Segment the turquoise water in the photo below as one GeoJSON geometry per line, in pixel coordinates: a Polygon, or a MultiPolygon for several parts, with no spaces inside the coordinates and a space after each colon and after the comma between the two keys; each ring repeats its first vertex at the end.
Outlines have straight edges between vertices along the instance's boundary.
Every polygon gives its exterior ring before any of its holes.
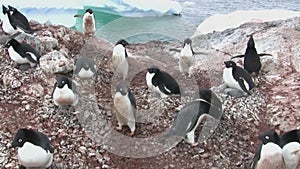
{"type": "MultiPolygon", "coordinates": [[[[182,16],[168,16],[146,17],[122,17],[117,15],[104,13],[105,12],[95,12],[96,24],[96,36],[103,38],[113,43],[117,42],[120,38],[125,38],[131,43],[145,42],[150,40],[171,41],[177,40],[182,41],[184,38],[192,36],[198,25],[206,18],[212,15],[220,13],[229,13],[238,10],[247,10],[270,9],[284,9],[298,11],[300,10],[299,0],[291,0],[287,1],[279,0],[237,0],[224,1],[220,0],[190,0],[192,1],[176,0],[183,6],[182,16]]],[[[77,19],[74,27],[72,28],[82,31],[82,19],[77,19]]],[[[85,10],[80,10],[77,14],[82,14],[85,10]]]]}

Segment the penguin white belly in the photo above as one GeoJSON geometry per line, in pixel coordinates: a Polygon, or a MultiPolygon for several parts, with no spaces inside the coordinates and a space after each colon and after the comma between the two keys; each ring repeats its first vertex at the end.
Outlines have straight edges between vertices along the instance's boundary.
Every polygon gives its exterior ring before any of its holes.
{"type": "Polygon", "coordinates": [[[27,142],[26,141],[22,148],[21,146],[21,148],[18,149],[18,158],[21,165],[28,167],[48,167],[52,164],[53,156],[48,150],[48,152],[42,148],[31,143],[27,142]]]}
{"type": "Polygon", "coordinates": [[[180,55],[179,61],[180,65],[180,71],[185,73],[189,73],[191,67],[194,65],[195,61],[196,61],[194,56],[193,55],[191,48],[188,46],[186,46],[181,50],[180,55]]]}
{"type": "Polygon", "coordinates": [[[116,70],[120,64],[122,62],[126,59],[125,52],[125,48],[121,45],[119,44],[115,46],[113,50],[112,59],[112,63],[114,70],[116,70]]]}
{"type": "Polygon", "coordinates": [[[9,55],[11,59],[15,62],[19,64],[32,63],[26,58],[24,58],[17,53],[13,48],[11,45],[8,49],[9,55]]]}
{"type": "MultiPolygon", "coordinates": [[[[239,84],[234,78],[232,72],[232,68],[225,68],[223,71],[223,79],[225,83],[228,87],[237,89],[241,91],[243,91],[239,84]]],[[[244,80],[244,84],[247,90],[249,90],[249,87],[248,82],[247,84],[244,80]]]]}
{"type": "Polygon", "coordinates": [[[116,109],[120,119],[124,119],[122,123],[121,121],[122,124],[126,124],[128,123],[124,121],[135,121],[134,111],[130,101],[127,95],[125,96],[121,95],[121,93],[117,92],[114,99],[114,105],[116,109]]]}
{"type": "Polygon", "coordinates": [[[293,142],[289,143],[282,148],[282,153],[286,167],[286,169],[296,169],[300,160],[300,144],[296,142],[293,142]]]}
{"type": "Polygon", "coordinates": [[[273,143],[267,143],[267,144],[262,146],[260,158],[255,168],[258,169],[282,169],[284,166],[284,164],[282,156],[282,151],[280,147],[277,144],[273,143]]]}
{"type": "Polygon", "coordinates": [[[153,91],[155,87],[156,86],[152,85],[152,78],[153,78],[155,74],[153,73],[151,73],[147,72],[146,77],[146,82],[149,89],[153,91]]]}
{"type": "Polygon", "coordinates": [[[5,14],[2,26],[3,31],[6,33],[11,35],[12,34],[16,33],[18,31],[14,29],[11,25],[7,14],[5,14]]]}
{"type": "Polygon", "coordinates": [[[55,105],[58,106],[76,105],[78,101],[78,98],[71,89],[70,90],[66,84],[64,87],[60,89],[61,88],[56,87],[56,88],[53,94],[53,100],[55,105]]]}
{"type": "Polygon", "coordinates": [[[86,70],[83,68],[78,72],[78,76],[81,78],[92,78],[94,74],[91,70],[91,69],[86,70]]]}
{"type": "Polygon", "coordinates": [[[95,24],[95,20],[93,14],[86,13],[83,18],[83,30],[85,34],[92,34],[96,31],[95,24]]]}

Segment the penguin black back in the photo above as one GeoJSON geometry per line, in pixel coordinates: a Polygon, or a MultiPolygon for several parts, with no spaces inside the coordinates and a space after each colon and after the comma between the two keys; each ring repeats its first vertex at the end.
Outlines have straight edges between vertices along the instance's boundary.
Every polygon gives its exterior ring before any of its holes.
{"type": "Polygon", "coordinates": [[[37,146],[38,146],[42,147],[45,151],[49,151],[52,153],[54,152],[54,148],[50,145],[50,142],[47,136],[42,133],[39,132],[32,129],[31,129],[21,128],[23,129],[19,129],[16,134],[12,144],[12,147],[21,147],[26,143],[24,142],[29,142],[37,146]]]}
{"type": "Polygon", "coordinates": [[[24,25],[24,29],[31,33],[32,33],[32,30],[27,18],[20,12],[15,8],[9,5],[8,6],[10,12],[11,10],[12,14],[11,16],[13,17],[24,25]]]}
{"type": "Polygon", "coordinates": [[[296,130],[292,130],[281,135],[280,138],[280,146],[282,147],[287,144],[291,142],[296,142],[300,143],[300,130],[294,129],[296,130]]]}

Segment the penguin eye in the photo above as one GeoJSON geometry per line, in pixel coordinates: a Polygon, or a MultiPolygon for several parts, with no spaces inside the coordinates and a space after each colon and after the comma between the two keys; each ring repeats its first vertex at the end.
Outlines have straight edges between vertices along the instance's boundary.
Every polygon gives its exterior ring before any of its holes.
{"type": "Polygon", "coordinates": [[[62,81],[62,84],[65,84],[65,81],[62,81]]]}
{"type": "Polygon", "coordinates": [[[269,140],[270,139],[269,136],[265,136],[265,139],[269,140]]]}
{"type": "Polygon", "coordinates": [[[21,143],[22,143],[23,140],[22,139],[18,139],[18,142],[21,143]]]}

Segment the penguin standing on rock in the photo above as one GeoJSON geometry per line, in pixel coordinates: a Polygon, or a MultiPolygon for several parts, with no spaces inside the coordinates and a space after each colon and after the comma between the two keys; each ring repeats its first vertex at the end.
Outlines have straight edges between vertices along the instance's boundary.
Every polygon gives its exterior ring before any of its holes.
{"type": "Polygon", "coordinates": [[[47,168],[51,166],[53,159],[54,148],[52,146],[50,142],[48,137],[44,134],[32,129],[27,129],[23,128],[18,130],[16,134],[12,143],[12,148],[18,148],[18,158],[20,165],[21,163],[22,168],[47,168]]]}
{"type": "Polygon", "coordinates": [[[206,120],[211,119],[219,120],[221,118],[222,114],[222,106],[221,102],[218,98],[215,93],[208,89],[200,89],[195,95],[194,100],[183,107],[177,115],[172,125],[170,130],[168,132],[164,137],[170,137],[174,136],[187,139],[185,141],[193,146],[199,145],[197,144],[199,143],[195,143],[195,131],[197,127],[198,127],[200,123],[206,120]]]}
{"type": "Polygon", "coordinates": [[[189,38],[188,38],[184,40],[184,46],[182,50],[180,51],[179,64],[180,71],[184,73],[189,75],[190,76],[192,72],[191,73],[194,63],[195,65],[196,60],[194,55],[195,53],[192,48],[192,40],[189,38]]]}
{"type": "Polygon", "coordinates": [[[282,150],[280,146],[280,139],[278,135],[275,131],[271,130],[273,131],[268,131],[259,135],[258,137],[261,142],[262,142],[256,152],[253,161],[251,165],[251,169],[284,169],[285,165],[282,156],[282,150]]]}
{"type": "Polygon", "coordinates": [[[128,59],[127,61],[128,56],[126,48],[127,44],[128,46],[129,44],[126,40],[122,39],[120,39],[115,45],[113,49],[112,58],[112,66],[115,71],[116,71],[117,75],[121,75],[123,78],[123,80],[125,80],[127,76],[129,68],[128,59]]]}
{"type": "Polygon", "coordinates": [[[296,169],[300,168],[300,130],[292,130],[285,133],[280,136],[280,140],[282,149],[282,153],[286,168],[287,169],[296,169]]]}
{"type": "Polygon", "coordinates": [[[125,125],[129,126],[131,132],[130,135],[131,136],[133,135],[136,127],[135,128],[136,114],[136,103],[135,99],[133,95],[130,91],[128,86],[126,84],[122,83],[121,83],[117,86],[116,91],[114,98],[114,106],[116,111],[116,115],[118,123],[117,131],[118,130],[122,130],[122,126],[125,125]]]}
{"type": "Polygon", "coordinates": [[[78,76],[79,78],[86,79],[91,78],[95,75],[96,71],[96,66],[95,62],[91,59],[86,57],[81,57],[76,60],[74,68],[74,74],[78,76]]]}
{"type": "Polygon", "coordinates": [[[17,64],[29,64],[31,68],[32,67],[37,66],[35,65],[39,64],[39,60],[41,56],[39,54],[31,45],[24,43],[19,43],[17,40],[13,39],[12,39],[6,43],[5,47],[7,47],[10,58],[17,64]]]}
{"type": "Polygon", "coordinates": [[[224,61],[225,67],[223,71],[223,79],[226,85],[231,88],[236,89],[240,91],[244,92],[250,95],[251,94],[250,90],[254,88],[255,86],[250,74],[244,69],[236,65],[236,63],[232,61],[226,61],[225,63],[224,61]]]}
{"type": "Polygon", "coordinates": [[[21,22],[24,26],[24,31],[25,29],[27,33],[31,33],[33,32],[27,18],[19,11],[15,8],[9,5],[8,6],[8,7],[12,17],[13,17],[17,20],[21,22]]]}
{"type": "Polygon", "coordinates": [[[92,9],[88,8],[89,9],[86,9],[85,13],[82,17],[82,15],[76,15],[73,17],[79,17],[83,19],[82,26],[83,26],[83,30],[84,34],[88,35],[93,34],[95,33],[96,29],[95,19],[94,14],[92,9]]]}
{"type": "Polygon", "coordinates": [[[250,74],[255,73],[257,76],[260,70],[262,65],[261,66],[260,56],[268,55],[271,56],[273,55],[262,53],[263,54],[258,54],[256,49],[255,47],[255,43],[253,37],[253,35],[251,35],[248,41],[246,51],[244,55],[238,55],[231,58],[231,59],[235,58],[244,57],[244,67],[250,74]]]}
{"type": "Polygon", "coordinates": [[[177,82],[171,75],[166,72],[162,71],[157,67],[155,66],[153,66],[147,69],[148,71],[146,75],[146,82],[149,89],[160,94],[163,98],[167,97],[169,95],[180,95],[180,88],[177,82]]]}
{"type": "MultiPolygon", "coordinates": [[[[7,8],[3,5],[2,6],[2,12],[4,15],[4,19],[2,24],[2,28],[5,33],[11,35],[15,34],[19,32],[26,33],[31,33],[32,31],[33,30],[27,28],[29,27],[23,24],[27,22],[23,18],[20,18],[19,15],[16,15],[17,17],[12,16],[11,12],[12,13],[14,14],[13,10],[12,12],[7,8]]],[[[27,21],[28,23],[28,21],[26,18],[27,21]]]]}
{"type": "Polygon", "coordinates": [[[60,107],[69,106],[75,106],[78,102],[78,95],[75,84],[70,80],[66,77],[62,76],[60,76],[56,79],[58,80],[55,82],[52,94],[52,97],[55,105],[60,107]]]}

